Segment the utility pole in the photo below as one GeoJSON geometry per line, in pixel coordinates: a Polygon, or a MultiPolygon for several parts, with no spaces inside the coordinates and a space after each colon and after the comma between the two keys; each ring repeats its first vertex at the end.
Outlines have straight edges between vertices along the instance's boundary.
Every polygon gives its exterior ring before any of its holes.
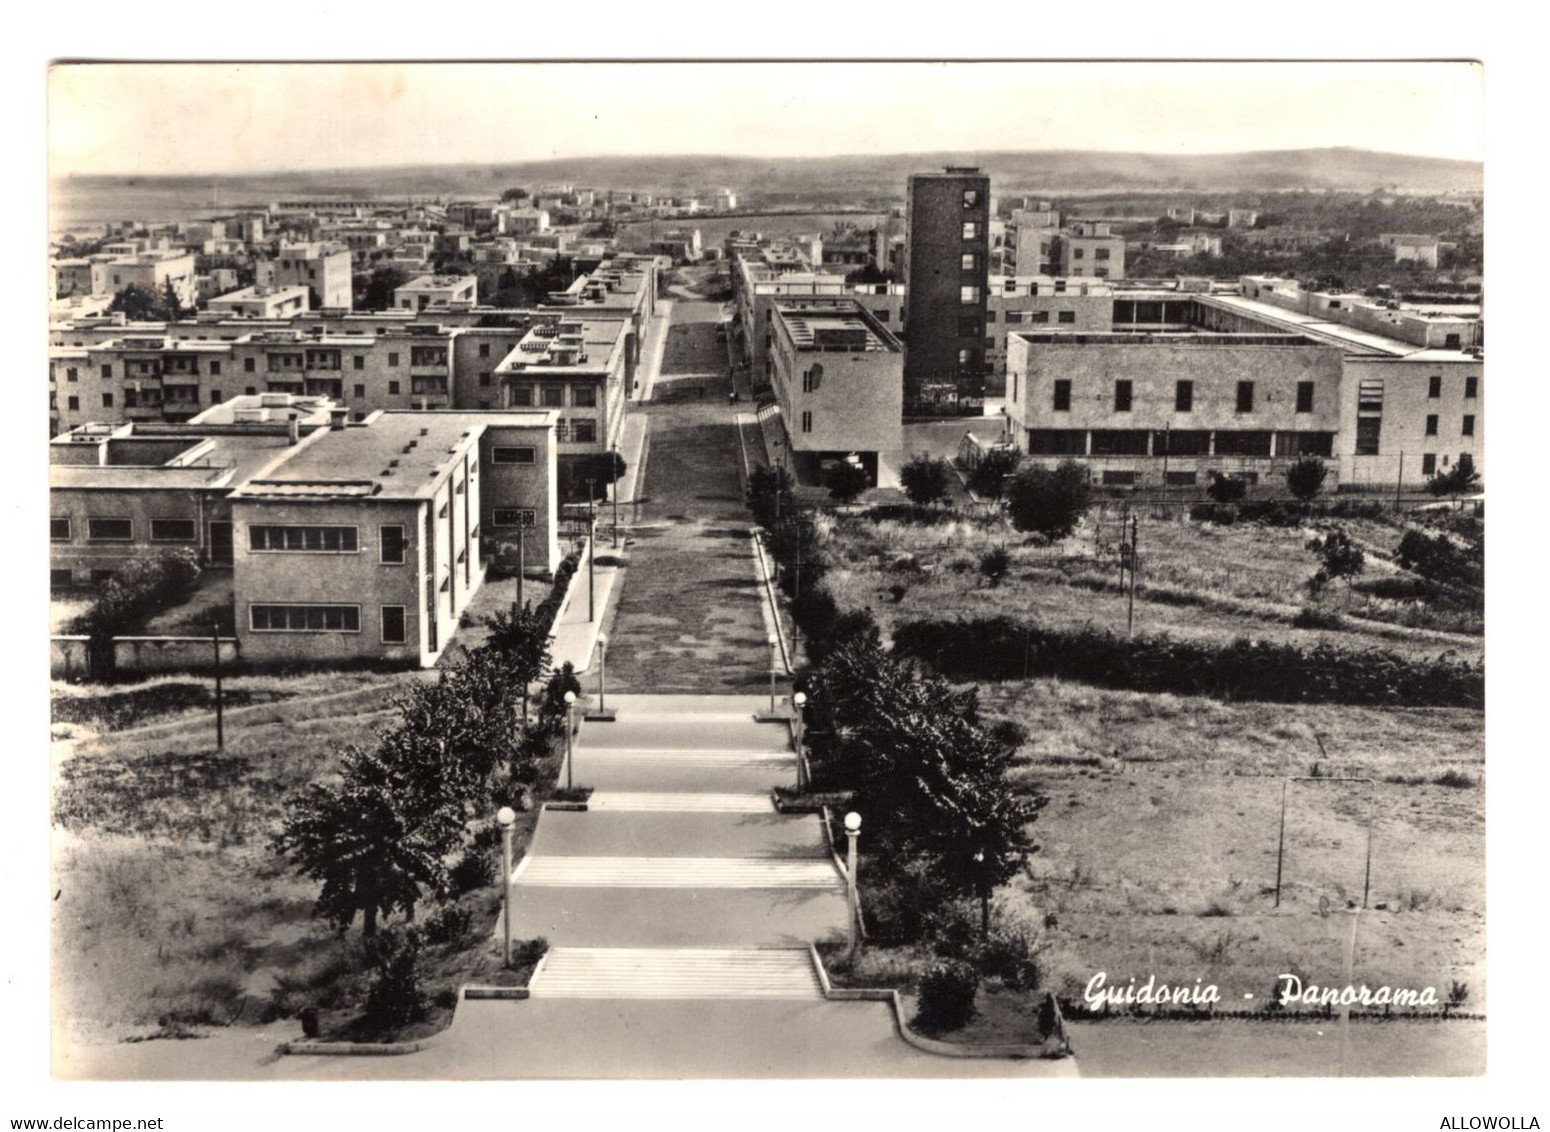
{"type": "Polygon", "coordinates": [[[1168,463],[1171,445],[1171,420],[1165,426],[1163,442],[1162,480],[1161,489],[1165,499],[1168,483],[1168,463]]]}
{"type": "Polygon", "coordinates": [[[519,565],[517,581],[517,598],[516,603],[519,609],[524,609],[523,596],[523,582],[525,571],[525,544],[527,528],[525,524],[519,525],[518,551],[519,565]]]}
{"type": "Polygon", "coordinates": [[[617,550],[619,546],[619,511],[618,511],[620,483],[618,468],[619,461],[617,440],[615,442],[612,450],[613,458],[613,536],[612,547],[617,550]]]}
{"type": "Polygon", "coordinates": [[[1138,555],[1138,516],[1132,515],[1131,520],[1130,545],[1130,581],[1127,620],[1127,635],[1133,635],[1134,611],[1134,606],[1137,577],[1138,555]]]}
{"type": "Polygon", "coordinates": [[[1396,477],[1395,499],[1394,508],[1397,514],[1401,507],[1401,493],[1404,462],[1404,454],[1402,450],[1399,457],[1398,471],[1396,477]]]}
{"type": "Polygon", "coordinates": [[[214,656],[216,727],[217,749],[224,749],[223,706],[222,675],[218,621],[212,621],[212,643],[214,656]]]}
{"type": "Polygon", "coordinates": [[[589,512],[588,519],[588,550],[589,622],[595,620],[595,516],[593,492],[594,479],[588,477],[587,484],[589,512]]]}

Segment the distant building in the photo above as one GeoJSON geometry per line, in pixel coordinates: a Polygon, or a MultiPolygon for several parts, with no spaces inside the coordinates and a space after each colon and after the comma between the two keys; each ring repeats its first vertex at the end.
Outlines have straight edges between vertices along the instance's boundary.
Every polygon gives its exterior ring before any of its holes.
{"type": "Polygon", "coordinates": [[[1409,261],[1419,263],[1434,269],[1438,267],[1441,244],[1440,237],[1433,235],[1401,234],[1381,234],[1378,239],[1382,246],[1392,249],[1395,263],[1409,261]]]}
{"type": "Polygon", "coordinates": [[[943,172],[912,174],[908,180],[906,208],[905,280],[908,299],[905,324],[904,405],[906,413],[951,415],[980,412],[984,402],[986,369],[984,349],[989,268],[989,177],[975,167],[947,167],[943,172]]]}
{"type": "Polygon", "coordinates": [[[353,265],[351,251],[346,247],[315,242],[295,244],[281,243],[276,258],[259,260],[256,266],[256,281],[259,286],[275,288],[297,285],[308,287],[310,309],[353,309],[353,265]]]}
{"type": "Polygon", "coordinates": [[[1248,229],[1254,228],[1257,223],[1259,215],[1256,210],[1246,209],[1229,209],[1227,215],[1227,227],[1235,229],[1239,228],[1248,229]]]}
{"type": "Polygon", "coordinates": [[[425,275],[412,280],[397,288],[394,293],[394,306],[399,309],[421,311],[430,308],[465,304],[470,306],[477,305],[477,275],[425,275]]]}
{"type": "Polygon", "coordinates": [[[250,287],[209,299],[208,310],[225,317],[240,318],[273,319],[287,318],[308,310],[309,294],[307,287],[297,286],[270,288],[250,287]]]}
{"type": "Polygon", "coordinates": [[[159,298],[170,283],[182,306],[193,307],[197,299],[195,257],[193,253],[140,252],[99,261],[94,259],[91,269],[93,294],[115,295],[130,286],[137,286],[153,293],[159,298]]]}
{"type": "Polygon", "coordinates": [[[714,206],[717,211],[728,212],[733,211],[737,208],[738,200],[736,193],[729,189],[722,189],[716,194],[714,206]]]}

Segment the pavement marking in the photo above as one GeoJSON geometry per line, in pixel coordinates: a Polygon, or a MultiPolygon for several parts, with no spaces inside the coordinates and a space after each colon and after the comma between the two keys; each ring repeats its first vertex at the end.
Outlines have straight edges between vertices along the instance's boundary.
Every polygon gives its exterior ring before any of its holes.
{"type": "Polygon", "coordinates": [[[781,859],[764,858],[539,856],[527,858],[513,875],[513,885],[531,887],[706,888],[765,888],[843,890],[844,883],[830,858],[781,859]]]}
{"type": "Polygon", "coordinates": [[[588,810],[620,812],[706,812],[729,813],[774,813],[774,802],[769,794],[751,793],[747,794],[594,792],[588,799],[588,810]]]}
{"type": "Polygon", "coordinates": [[[558,947],[548,950],[543,967],[530,979],[529,992],[532,998],[656,998],[663,999],[822,998],[822,992],[807,949],[626,949],[558,947]]]}

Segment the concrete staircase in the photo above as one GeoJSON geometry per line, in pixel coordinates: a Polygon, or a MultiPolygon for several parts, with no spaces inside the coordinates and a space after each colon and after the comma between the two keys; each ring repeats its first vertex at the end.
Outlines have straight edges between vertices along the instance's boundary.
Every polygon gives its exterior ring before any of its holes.
{"type": "Polygon", "coordinates": [[[678,812],[740,813],[774,813],[772,797],[767,793],[727,794],[697,793],[654,793],[594,792],[587,803],[591,812],[638,812],[655,813],[678,812]]]}
{"type": "Polygon", "coordinates": [[[787,860],[760,858],[628,857],[530,857],[513,876],[518,886],[649,888],[726,888],[831,889],[844,892],[844,884],[829,859],[787,860]]]}
{"type": "Polygon", "coordinates": [[[535,998],[766,999],[812,999],[821,997],[821,989],[808,951],[800,949],[643,949],[559,947],[551,950],[530,983],[530,995],[535,998]]]}

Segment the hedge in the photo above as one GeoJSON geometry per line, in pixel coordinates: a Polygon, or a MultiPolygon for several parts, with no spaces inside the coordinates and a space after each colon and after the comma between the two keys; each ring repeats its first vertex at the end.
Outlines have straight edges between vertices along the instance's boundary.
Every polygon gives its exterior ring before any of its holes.
{"type": "Polygon", "coordinates": [[[1383,650],[1345,651],[1323,642],[1310,647],[1240,638],[1226,645],[1153,635],[1126,638],[1105,630],[1049,628],[999,617],[973,620],[922,620],[901,624],[893,631],[895,653],[928,661],[947,678],[996,680],[1032,676],[1056,677],[1124,690],[1210,696],[1227,700],[1374,705],[1484,707],[1484,667],[1444,655],[1417,661],[1383,650]]]}
{"type": "Polygon", "coordinates": [[[1199,503],[1190,507],[1190,520],[1230,525],[1236,521],[1253,522],[1272,527],[1298,527],[1318,519],[1343,518],[1379,519],[1391,513],[1389,505],[1377,500],[1337,500],[1320,503],[1278,500],[1250,500],[1233,503],[1199,503]]]}
{"type": "Polygon", "coordinates": [[[552,627],[562,604],[570,581],[579,567],[580,557],[579,553],[573,553],[565,557],[556,571],[554,581],[549,594],[545,598],[534,611],[539,615],[552,627]]]}

